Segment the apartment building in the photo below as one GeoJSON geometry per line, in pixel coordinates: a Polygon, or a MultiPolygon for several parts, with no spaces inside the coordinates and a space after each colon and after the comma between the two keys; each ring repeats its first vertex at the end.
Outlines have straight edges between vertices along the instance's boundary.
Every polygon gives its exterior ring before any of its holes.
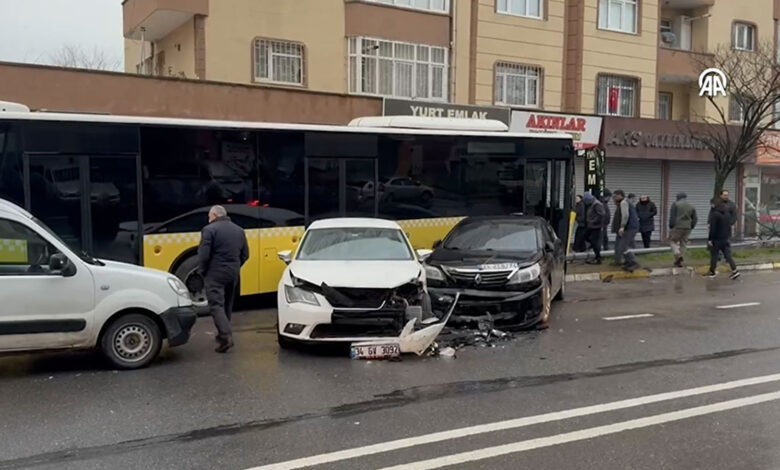
{"type": "MultiPolygon", "coordinates": [[[[773,0],[188,0],[125,0],[123,5],[127,72],[351,95],[398,98],[423,102],[468,105],[539,112],[603,116],[601,147],[607,151],[607,186],[650,195],[665,212],[677,191],[686,190],[702,212],[707,212],[714,174],[710,156],[685,138],[680,121],[699,121],[715,112],[699,94],[695,61],[723,46],[748,51],[764,41],[777,42],[778,4],[773,0]]],[[[748,166],[726,183],[741,203],[743,175],[754,176],[761,170],[748,166]]],[[[732,104],[728,111],[735,121],[740,120],[739,107],[732,104]]],[[[660,217],[657,238],[665,230],[660,217]]]]}

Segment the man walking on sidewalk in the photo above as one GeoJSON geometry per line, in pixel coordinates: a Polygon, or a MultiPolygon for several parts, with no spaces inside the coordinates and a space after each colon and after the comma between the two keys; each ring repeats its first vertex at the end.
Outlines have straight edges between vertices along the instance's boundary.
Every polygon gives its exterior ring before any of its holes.
{"type": "Polygon", "coordinates": [[[632,272],[639,267],[634,255],[630,250],[631,243],[638,233],[639,227],[639,221],[636,209],[626,198],[623,190],[617,190],[612,194],[616,207],[612,222],[612,230],[616,235],[615,260],[615,265],[622,265],[623,269],[627,271],[632,272]]]}
{"type": "Polygon", "coordinates": [[[683,192],[679,192],[676,197],[676,202],[671,205],[669,221],[670,235],[669,242],[675,259],[674,266],[682,268],[686,254],[687,244],[691,233],[697,223],[697,214],[695,209],[687,200],[687,195],[683,192]]]}
{"type": "Polygon", "coordinates": [[[708,245],[711,251],[710,269],[707,277],[714,278],[718,275],[716,270],[720,252],[731,267],[731,272],[730,279],[734,280],[738,278],[740,274],[734,261],[731,254],[731,247],[729,239],[731,234],[731,220],[728,206],[725,202],[714,199],[712,204],[713,208],[711,212],[708,245]]]}
{"type": "Polygon", "coordinates": [[[220,206],[213,206],[208,213],[209,224],[202,229],[201,240],[198,250],[199,270],[204,278],[206,295],[210,312],[218,332],[217,337],[218,347],[214,350],[219,353],[225,353],[233,346],[231,320],[234,295],[239,276],[241,266],[246,262],[249,256],[247,240],[243,229],[231,221],[224,207],[220,206]]]}
{"type": "Polygon", "coordinates": [[[601,235],[603,242],[603,251],[609,250],[609,240],[608,236],[610,224],[610,209],[608,204],[611,197],[611,193],[606,189],[601,196],[601,202],[603,206],[604,212],[604,217],[601,228],[601,235]]]}
{"type": "Polygon", "coordinates": [[[602,224],[605,216],[604,207],[598,199],[590,193],[586,193],[584,197],[586,225],[584,238],[591,246],[595,255],[595,260],[587,262],[590,264],[601,264],[602,224]]]}
{"type": "Polygon", "coordinates": [[[640,231],[644,248],[650,248],[651,237],[654,230],[655,217],[657,214],[657,208],[654,202],[646,195],[641,195],[639,202],[636,206],[640,222],[640,231]]]}

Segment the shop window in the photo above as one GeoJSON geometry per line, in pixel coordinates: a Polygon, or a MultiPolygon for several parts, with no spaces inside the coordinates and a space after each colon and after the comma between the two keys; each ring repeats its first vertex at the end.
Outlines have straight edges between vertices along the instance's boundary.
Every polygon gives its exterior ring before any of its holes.
{"type": "Polygon", "coordinates": [[[672,93],[661,92],[658,94],[657,115],[657,119],[670,120],[672,119],[672,93]]]}
{"type": "Polygon", "coordinates": [[[537,67],[508,63],[500,63],[496,65],[494,88],[495,86],[495,100],[496,104],[500,104],[514,106],[519,106],[538,107],[541,93],[540,87],[542,70],[537,67]]]}
{"type": "Polygon", "coordinates": [[[735,22],[733,26],[733,48],[738,50],[751,51],[755,50],[755,26],[747,23],[735,22]]]}
{"type": "Polygon", "coordinates": [[[639,0],[599,0],[599,12],[598,27],[602,29],[630,33],[636,33],[637,31],[639,0]]]}
{"type": "Polygon", "coordinates": [[[358,37],[351,37],[349,41],[349,89],[351,93],[410,98],[417,98],[443,101],[447,101],[448,53],[446,48],[417,44],[358,37]]]}
{"type": "Polygon", "coordinates": [[[637,116],[638,88],[638,80],[631,78],[603,75],[599,75],[597,83],[597,114],[614,116],[633,117],[637,116]]]}
{"type": "Polygon", "coordinates": [[[266,39],[256,39],[254,51],[254,75],[255,81],[300,85],[304,85],[304,46],[300,43],[280,40],[266,39]]]}
{"type": "Polygon", "coordinates": [[[498,13],[535,18],[542,18],[542,0],[497,0],[496,5],[496,9],[498,13]]]}

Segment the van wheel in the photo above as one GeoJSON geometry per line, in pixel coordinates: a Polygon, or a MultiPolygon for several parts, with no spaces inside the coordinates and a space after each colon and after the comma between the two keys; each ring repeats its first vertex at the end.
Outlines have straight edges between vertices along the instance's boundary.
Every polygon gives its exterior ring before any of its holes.
{"type": "Polygon", "coordinates": [[[197,307],[203,307],[207,306],[207,301],[205,291],[205,283],[203,278],[198,271],[198,261],[197,256],[190,256],[183,261],[177,268],[174,273],[187,287],[190,293],[193,303],[197,307]]]}
{"type": "Polygon", "coordinates": [[[145,367],[159,355],[162,343],[162,335],[159,327],[152,319],[140,314],[128,314],[120,317],[112,322],[101,338],[101,348],[103,353],[113,366],[120,369],[136,369],[145,367]]]}

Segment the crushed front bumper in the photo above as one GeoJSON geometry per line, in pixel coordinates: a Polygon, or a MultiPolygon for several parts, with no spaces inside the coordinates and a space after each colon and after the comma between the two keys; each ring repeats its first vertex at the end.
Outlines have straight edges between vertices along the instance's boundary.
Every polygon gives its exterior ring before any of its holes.
{"type": "Polygon", "coordinates": [[[191,306],[185,307],[173,307],[160,314],[160,318],[165,328],[165,333],[169,346],[173,347],[182,345],[188,342],[190,335],[190,331],[197,319],[196,307],[191,306]]]}
{"type": "Polygon", "coordinates": [[[428,287],[434,309],[438,307],[440,298],[460,294],[459,301],[449,322],[454,325],[460,324],[473,325],[485,321],[491,322],[495,327],[521,329],[533,326],[541,320],[543,309],[542,288],[541,286],[530,291],[523,292],[513,291],[494,291],[471,289],[445,288],[428,287]]]}

